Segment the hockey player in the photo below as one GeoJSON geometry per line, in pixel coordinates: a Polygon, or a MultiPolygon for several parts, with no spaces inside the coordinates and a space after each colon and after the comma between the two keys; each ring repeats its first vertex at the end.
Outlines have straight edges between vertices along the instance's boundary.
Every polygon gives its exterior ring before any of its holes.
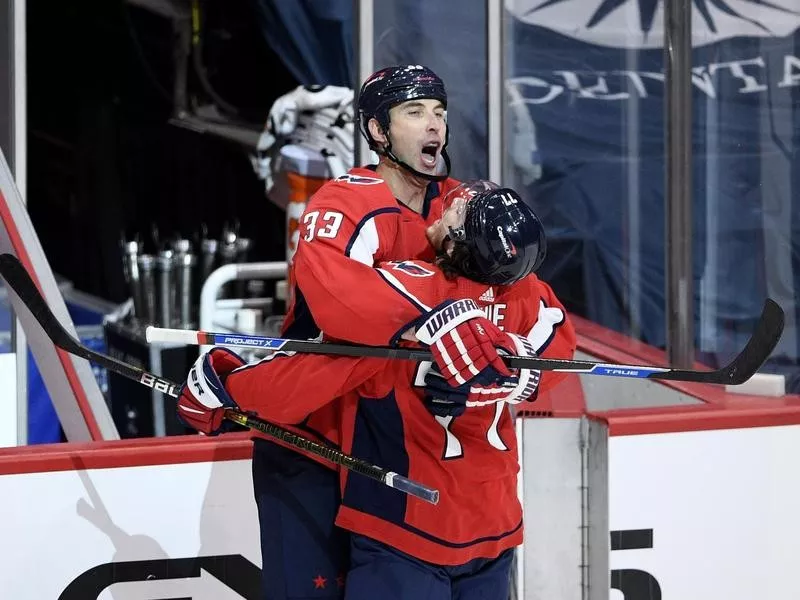
{"type": "MultiPolygon", "coordinates": [[[[435,257],[424,232],[441,214],[441,198],[459,183],[449,178],[449,161],[446,150],[448,135],[446,120],[447,97],[443,81],[429,69],[415,64],[382,69],[365,80],[357,99],[358,124],[362,134],[381,159],[375,168],[356,168],[323,186],[310,200],[300,222],[300,237],[290,270],[291,300],[282,335],[298,339],[324,338],[376,345],[392,343],[407,325],[408,300],[397,294],[373,267],[384,261],[435,257]]],[[[253,446],[253,478],[262,531],[262,557],[265,589],[271,590],[268,598],[306,598],[309,584],[318,576],[329,579],[324,590],[311,586],[315,597],[337,596],[336,576],[347,563],[349,537],[331,526],[339,502],[335,473],[294,452],[258,439],[253,446]],[[308,565],[308,571],[287,572],[286,565],[308,565]]],[[[504,344],[502,332],[483,316],[476,316],[455,325],[431,346],[435,361],[451,383],[472,380],[478,390],[477,373],[495,386],[496,375],[510,377],[495,348],[504,344]],[[487,334],[488,343],[478,344],[473,333],[478,328],[487,334]]],[[[298,427],[303,435],[324,442],[330,438],[329,419],[324,410],[320,414],[312,413],[298,427]]],[[[181,416],[193,426],[199,424],[185,411],[181,416]]]]}
{"type": "MultiPolygon", "coordinates": [[[[208,415],[210,428],[220,420],[219,411],[236,400],[243,410],[254,410],[268,419],[292,423],[325,407],[337,424],[326,429],[344,450],[439,488],[442,494],[440,504],[434,508],[348,472],[341,472],[341,503],[336,522],[353,533],[351,564],[347,577],[346,598],[373,598],[379,594],[388,598],[460,598],[507,597],[512,548],[522,542],[521,512],[516,489],[517,459],[513,422],[503,404],[532,398],[540,386],[554,385],[558,375],[523,370],[515,381],[500,377],[495,387],[464,384],[455,389],[444,381],[436,367],[398,361],[317,356],[308,355],[265,362],[238,370],[226,377],[224,397],[208,415]]],[[[463,194],[451,194],[441,220],[428,229],[432,241],[443,245],[437,266],[415,261],[388,262],[377,270],[397,294],[409,299],[407,311],[410,327],[420,330],[415,336],[434,335],[435,329],[447,326],[447,317],[483,311],[511,330],[524,332],[526,336],[509,335],[513,354],[571,357],[575,345],[574,333],[552,291],[532,274],[544,255],[544,236],[537,218],[512,190],[484,189],[467,204],[463,194]],[[430,308],[446,298],[462,298],[449,304],[449,312],[430,308]]],[[[198,381],[214,381],[216,374],[202,358],[195,367],[198,381]]],[[[227,361],[228,371],[241,364],[232,353],[218,348],[219,364],[227,361]]],[[[181,400],[191,404],[193,394],[181,400]]]]}

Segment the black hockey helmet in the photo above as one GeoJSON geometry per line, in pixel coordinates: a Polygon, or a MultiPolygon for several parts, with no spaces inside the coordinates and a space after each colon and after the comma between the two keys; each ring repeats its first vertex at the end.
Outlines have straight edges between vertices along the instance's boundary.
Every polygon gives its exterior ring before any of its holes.
{"type": "Polygon", "coordinates": [[[448,128],[441,154],[445,164],[445,175],[431,175],[419,172],[401,160],[392,152],[390,139],[388,145],[382,146],[370,135],[368,124],[372,117],[376,119],[384,132],[388,134],[390,122],[389,112],[391,108],[409,100],[422,99],[437,99],[447,108],[447,95],[443,81],[429,68],[419,65],[400,65],[379,70],[366,79],[360,90],[357,103],[358,117],[360,130],[372,150],[385,156],[419,177],[439,182],[450,176],[450,161],[446,151],[449,135],[448,128]]]}
{"type": "Polygon", "coordinates": [[[533,211],[513,189],[497,187],[494,183],[480,180],[463,184],[451,192],[445,200],[443,218],[451,239],[458,245],[462,245],[467,249],[469,259],[461,263],[460,268],[464,275],[476,281],[492,285],[509,285],[536,271],[541,266],[546,254],[546,238],[543,225],[533,211]],[[458,216],[459,212],[464,220],[460,224],[458,216]]]}

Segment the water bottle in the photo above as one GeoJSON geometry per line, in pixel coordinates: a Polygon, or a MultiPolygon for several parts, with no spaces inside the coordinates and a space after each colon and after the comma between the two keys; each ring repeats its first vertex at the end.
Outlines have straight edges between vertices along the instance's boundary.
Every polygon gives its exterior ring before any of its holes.
{"type": "Polygon", "coordinates": [[[156,259],[157,281],[157,324],[162,327],[171,327],[173,322],[173,315],[175,314],[176,296],[176,288],[173,279],[173,270],[174,254],[172,250],[166,249],[159,252],[156,259]]]}
{"type": "Polygon", "coordinates": [[[154,276],[155,259],[152,255],[146,254],[142,254],[138,256],[137,262],[140,275],[142,296],[142,311],[139,318],[142,323],[148,325],[154,323],[156,312],[156,296],[154,276]]]}

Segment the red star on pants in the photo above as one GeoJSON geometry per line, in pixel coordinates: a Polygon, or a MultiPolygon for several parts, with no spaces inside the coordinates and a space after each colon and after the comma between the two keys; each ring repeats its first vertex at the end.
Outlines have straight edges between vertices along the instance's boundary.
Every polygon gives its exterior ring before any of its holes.
{"type": "Polygon", "coordinates": [[[324,589],[327,581],[327,579],[320,575],[317,576],[317,577],[313,579],[314,585],[315,585],[315,589],[324,589]]]}

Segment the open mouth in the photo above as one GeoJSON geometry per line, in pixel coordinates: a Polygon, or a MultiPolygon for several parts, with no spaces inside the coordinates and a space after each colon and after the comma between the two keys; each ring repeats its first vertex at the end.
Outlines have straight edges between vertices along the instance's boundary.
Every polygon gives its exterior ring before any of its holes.
{"type": "Polygon", "coordinates": [[[439,149],[440,147],[439,143],[431,143],[423,145],[421,152],[421,159],[424,165],[428,167],[435,167],[437,163],[439,149]]]}

